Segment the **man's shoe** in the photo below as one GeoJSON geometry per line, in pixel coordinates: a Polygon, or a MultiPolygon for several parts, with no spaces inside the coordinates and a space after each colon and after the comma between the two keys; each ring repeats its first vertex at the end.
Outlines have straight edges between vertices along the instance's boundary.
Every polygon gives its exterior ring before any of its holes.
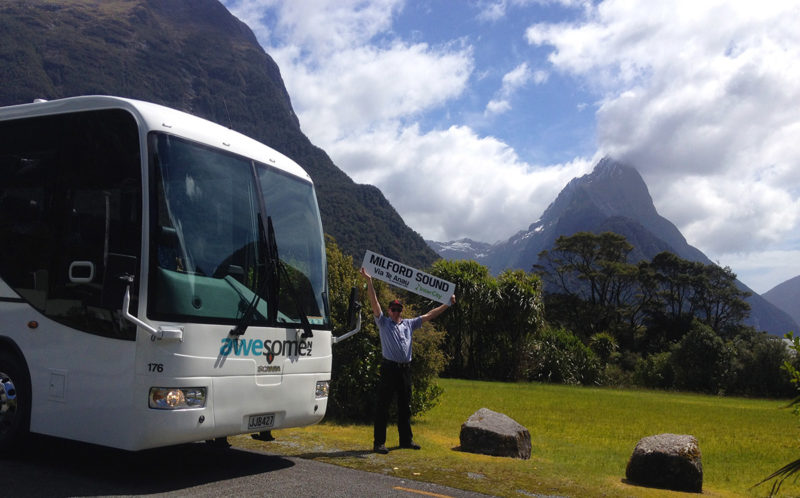
{"type": "Polygon", "coordinates": [[[409,449],[420,450],[421,448],[420,446],[413,441],[410,442],[405,444],[401,444],[400,447],[404,449],[409,449]]]}
{"type": "Polygon", "coordinates": [[[384,454],[388,454],[389,451],[384,444],[379,445],[375,444],[377,445],[374,445],[373,450],[375,453],[384,454]]]}

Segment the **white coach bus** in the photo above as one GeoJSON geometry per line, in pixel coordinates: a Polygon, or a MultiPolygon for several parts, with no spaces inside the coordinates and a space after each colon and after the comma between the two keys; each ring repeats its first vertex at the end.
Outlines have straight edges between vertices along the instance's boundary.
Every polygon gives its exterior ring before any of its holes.
{"type": "Polygon", "coordinates": [[[159,105],[115,97],[86,96],[0,108],[0,452],[10,453],[29,431],[129,450],[134,450],[318,423],[325,415],[332,362],[332,344],[361,328],[334,338],[329,313],[325,247],[319,211],[311,178],[296,163],[266,146],[219,125],[159,105]]]}

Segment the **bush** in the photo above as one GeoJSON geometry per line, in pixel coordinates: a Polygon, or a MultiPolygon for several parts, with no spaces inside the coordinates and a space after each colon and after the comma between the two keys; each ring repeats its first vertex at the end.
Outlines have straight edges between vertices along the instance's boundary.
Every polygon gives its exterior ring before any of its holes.
{"type": "Polygon", "coordinates": [[[334,345],[331,390],[328,402],[327,416],[334,419],[364,422],[371,421],[375,401],[374,396],[377,385],[381,355],[379,341],[371,313],[362,321],[362,331],[340,344],[334,345]]]}
{"type": "Polygon", "coordinates": [[[412,380],[413,384],[411,410],[413,415],[422,413],[434,407],[438,402],[443,390],[436,382],[438,375],[444,368],[447,362],[447,358],[443,352],[443,348],[445,333],[428,322],[420,329],[415,331],[412,346],[413,361],[412,366],[412,380]]]}
{"type": "Polygon", "coordinates": [[[570,331],[562,328],[553,328],[547,327],[536,336],[527,342],[525,347],[523,372],[528,380],[532,380],[568,384],[597,384],[600,378],[601,366],[599,360],[592,350],[570,331]]]}
{"type": "Polygon", "coordinates": [[[694,320],[689,331],[673,349],[671,357],[671,363],[675,376],[675,387],[679,389],[716,394],[724,390],[728,380],[731,367],[732,354],[730,349],[722,338],[712,329],[698,320],[694,320]]]}
{"type": "Polygon", "coordinates": [[[667,351],[663,352],[652,354],[643,359],[639,359],[635,367],[634,373],[633,377],[637,385],[651,388],[668,389],[674,386],[674,374],[671,362],[671,353],[667,351]]]}
{"type": "Polygon", "coordinates": [[[733,357],[730,382],[726,392],[755,396],[790,397],[795,393],[795,389],[782,367],[786,361],[797,365],[797,358],[789,349],[781,338],[762,332],[756,332],[751,329],[744,329],[731,342],[733,357]]]}
{"type": "Polygon", "coordinates": [[[623,369],[620,365],[614,364],[607,364],[602,373],[601,380],[601,384],[605,386],[610,386],[622,388],[627,388],[635,385],[634,377],[632,372],[623,369]]]}
{"type": "Polygon", "coordinates": [[[591,349],[604,364],[608,363],[617,355],[618,345],[616,338],[611,334],[607,332],[599,332],[590,337],[589,345],[591,349]]]}

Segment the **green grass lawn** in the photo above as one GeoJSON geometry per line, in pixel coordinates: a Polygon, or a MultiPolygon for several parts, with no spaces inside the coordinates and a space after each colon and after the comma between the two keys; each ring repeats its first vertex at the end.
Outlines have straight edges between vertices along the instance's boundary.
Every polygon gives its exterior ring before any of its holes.
{"type": "MultiPolygon", "coordinates": [[[[419,451],[396,449],[397,428],[389,426],[387,445],[392,451],[387,455],[371,454],[372,426],[325,423],[313,427],[275,431],[276,441],[265,443],[241,435],[230,439],[235,446],[255,448],[268,452],[310,458],[339,465],[502,496],[549,494],[572,496],[673,496],[679,493],[638,487],[623,482],[627,462],[639,438],[662,433],[689,434],[698,438],[704,473],[703,494],[714,496],[766,496],[770,483],[751,490],[752,485],[800,455],[798,420],[781,400],[761,400],[651,391],[577,387],[531,383],[502,383],[441,379],[440,384],[445,390],[439,406],[413,421],[415,440],[424,447],[419,451]],[[532,454],[530,461],[466,453],[458,450],[460,425],[481,406],[506,414],[531,432],[532,454]]],[[[800,485],[789,481],[781,488],[783,496],[800,496],[800,485]]]]}

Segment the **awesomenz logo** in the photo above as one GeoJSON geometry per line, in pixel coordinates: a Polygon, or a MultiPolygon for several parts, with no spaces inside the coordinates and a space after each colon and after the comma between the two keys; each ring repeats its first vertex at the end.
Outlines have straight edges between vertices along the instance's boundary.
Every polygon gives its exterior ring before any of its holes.
{"type": "Polygon", "coordinates": [[[236,356],[264,356],[268,364],[271,364],[277,356],[285,356],[289,357],[296,356],[307,357],[312,356],[312,341],[285,340],[281,341],[277,340],[245,339],[237,339],[226,337],[221,340],[222,344],[219,354],[223,356],[228,356],[232,354],[236,356]]]}

